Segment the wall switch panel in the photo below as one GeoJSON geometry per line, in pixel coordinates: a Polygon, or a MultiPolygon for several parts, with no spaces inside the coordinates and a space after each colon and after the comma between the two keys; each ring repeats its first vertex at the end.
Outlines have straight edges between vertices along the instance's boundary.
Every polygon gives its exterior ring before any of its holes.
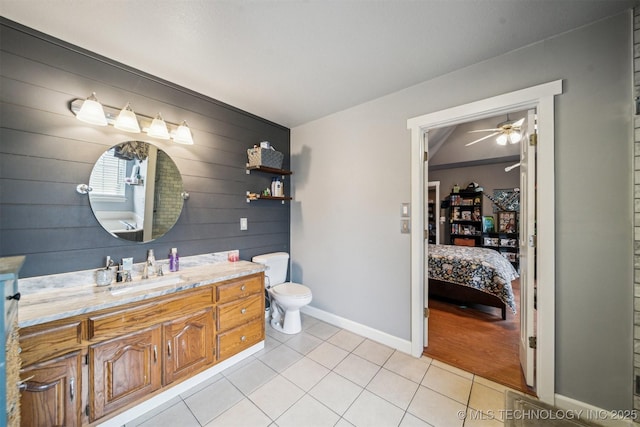
{"type": "Polygon", "coordinates": [[[401,233],[405,234],[410,233],[410,220],[406,219],[402,219],[401,222],[401,233]]]}
{"type": "Polygon", "coordinates": [[[243,231],[248,229],[248,223],[247,218],[240,218],[240,230],[243,231]]]}
{"type": "Polygon", "coordinates": [[[401,217],[406,218],[410,216],[410,204],[408,203],[402,203],[401,208],[401,217]]]}

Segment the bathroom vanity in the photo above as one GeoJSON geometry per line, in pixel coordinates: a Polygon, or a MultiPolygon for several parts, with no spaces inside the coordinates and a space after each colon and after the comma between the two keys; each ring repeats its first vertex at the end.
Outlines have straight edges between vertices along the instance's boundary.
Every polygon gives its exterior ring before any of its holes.
{"type": "MultiPolygon", "coordinates": [[[[21,377],[25,384],[21,399],[23,425],[37,426],[46,425],[96,425],[174,387],[205,371],[215,374],[217,365],[242,353],[246,356],[263,348],[265,335],[264,306],[264,266],[245,261],[225,262],[197,265],[159,277],[98,287],[93,284],[66,286],[60,283],[23,296],[20,309],[20,339],[22,362],[21,377]]],[[[189,266],[189,258],[184,258],[183,263],[189,266]]]]}

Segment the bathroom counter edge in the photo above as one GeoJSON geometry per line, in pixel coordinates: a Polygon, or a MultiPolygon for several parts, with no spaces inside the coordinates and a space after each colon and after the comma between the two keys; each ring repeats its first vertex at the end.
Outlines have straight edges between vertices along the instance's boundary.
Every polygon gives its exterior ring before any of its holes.
{"type": "Polygon", "coordinates": [[[19,327],[23,328],[48,322],[140,301],[246,276],[263,272],[266,266],[248,261],[238,261],[207,264],[184,268],[177,272],[167,273],[162,277],[151,278],[146,281],[138,279],[126,284],[115,283],[109,286],[97,287],[95,283],[75,284],[71,286],[46,289],[31,293],[27,292],[20,301],[19,316],[19,327]],[[172,276],[177,278],[171,283],[172,276]],[[153,282],[157,282],[157,286],[153,286],[153,282]],[[141,285],[141,289],[137,289],[137,285],[141,285]]]}

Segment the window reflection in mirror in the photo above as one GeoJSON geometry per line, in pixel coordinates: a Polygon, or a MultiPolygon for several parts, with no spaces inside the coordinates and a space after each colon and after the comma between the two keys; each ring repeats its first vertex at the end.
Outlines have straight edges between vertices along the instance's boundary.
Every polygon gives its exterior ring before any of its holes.
{"type": "Polygon", "coordinates": [[[91,207],[98,221],[102,227],[114,236],[123,239],[138,242],[147,242],[161,237],[173,227],[181,213],[184,202],[182,196],[183,188],[181,176],[173,160],[163,151],[151,144],[140,141],[128,141],[109,148],[97,161],[92,171],[89,185],[94,189],[89,195],[91,207]]]}

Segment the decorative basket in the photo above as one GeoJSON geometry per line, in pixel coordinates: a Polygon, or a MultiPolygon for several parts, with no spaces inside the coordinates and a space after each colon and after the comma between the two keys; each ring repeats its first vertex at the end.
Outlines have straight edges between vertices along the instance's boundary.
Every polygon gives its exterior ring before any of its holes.
{"type": "Polygon", "coordinates": [[[280,152],[271,149],[267,149],[259,147],[247,149],[249,167],[250,166],[264,166],[279,169],[282,167],[283,160],[284,158],[284,154],[280,152]]]}

